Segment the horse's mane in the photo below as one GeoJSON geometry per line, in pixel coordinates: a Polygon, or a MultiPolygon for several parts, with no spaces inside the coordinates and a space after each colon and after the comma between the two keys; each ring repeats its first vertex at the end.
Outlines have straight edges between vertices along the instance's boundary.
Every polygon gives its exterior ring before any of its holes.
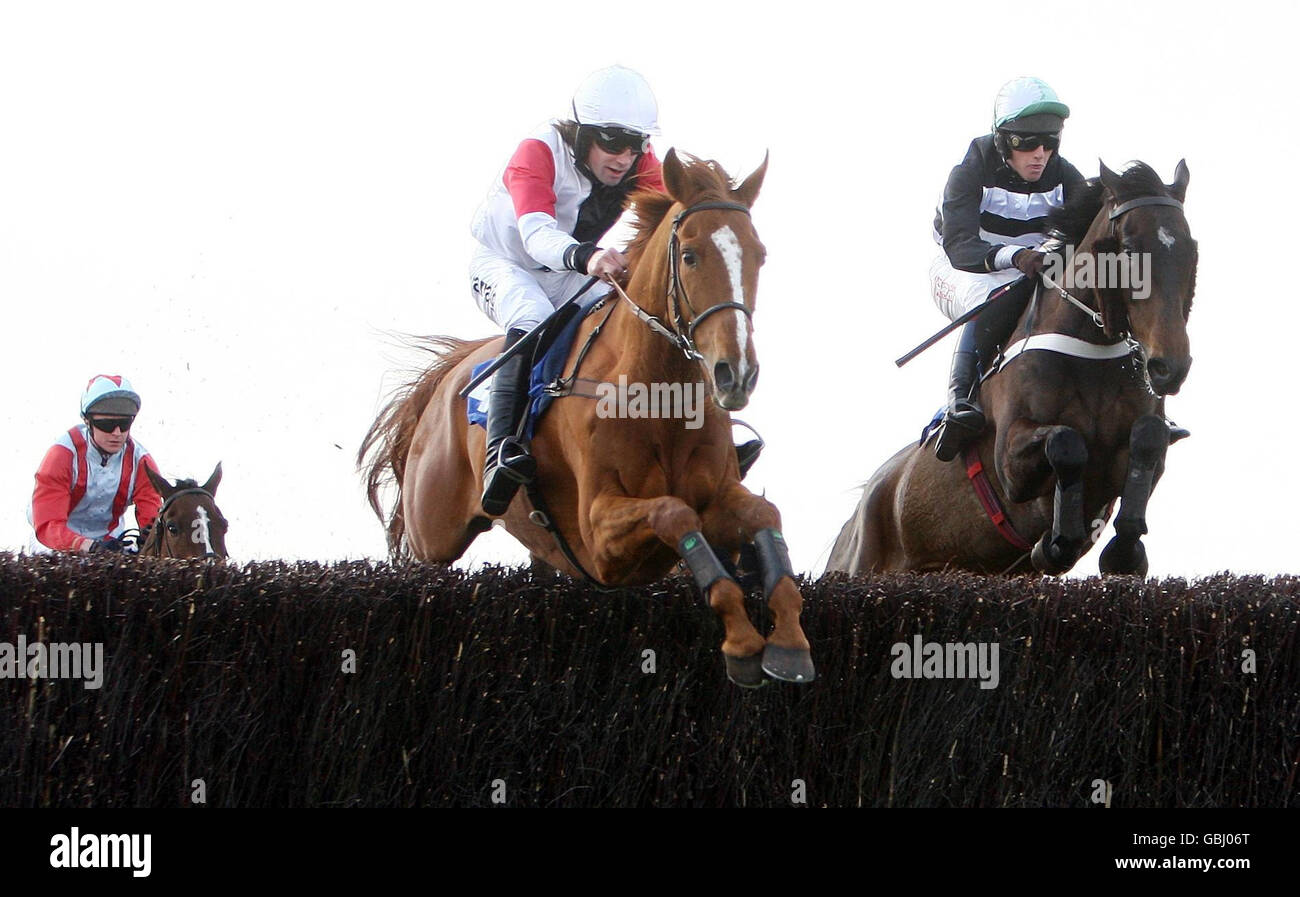
{"type": "MultiPolygon", "coordinates": [[[[1085,235],[1102,206],[1104,198],[1104,188],[1099,178],[1091,178],[1073,194],[1064,207],[1049,214],[1047,228],[1049,234],[1071,244],[1077,244],[1085,235]]],[[[1168,195],[1168,189],[1153,168],[1143,162],[1134,161],[1120,174],[1117,201],[1121,203],[1137,197],[1159,195],[1168,195]]]]}
{"type": "MultiPolygon", "coordinates": [[[[635,267],[643,256],[654,233],[676,200],[667,194],[654,190],[640,190],[630,195],[629,204],[635,211],[634,235],[627,249],[629,268],[635,267]]],[[[692,202],[715,200],[730,201],[734,186],[730,177],[718,162],[711,160],[702,160],[684,153],[678,153],[692,202]]]]}
{"type": "Polygon", "coordinates": [[[174,482],[177,489],[195,488],[199,488],[199,485],[195,479],[179,479],[174,482]]]}

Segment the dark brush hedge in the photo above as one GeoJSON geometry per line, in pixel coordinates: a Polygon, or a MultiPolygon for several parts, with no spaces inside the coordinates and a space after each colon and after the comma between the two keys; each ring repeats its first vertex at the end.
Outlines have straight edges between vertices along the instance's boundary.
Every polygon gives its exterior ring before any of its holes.
{"type": "Polygon", "coordinates": [[[68,680],[0,679],[0,806],[189,806],[193,780],[203,779],[208,806],[491,805],[497,779],[512,806],[790,806],[800,779],[810,806],[1091,806],[1095,779],[1110,782],[1114,806],[1296,806],[1300,760],[1299,579],[1220,576],[1197,581],[1002,579],[960,575],[912,575],[806,582],[804,620],[820,675],[815,685],[744,692],[726,682],[719,653],[720,625],[686,580],[608,593],[524,570],[459,571],[412,565],[258,563],[244,567],[0,555],[0,641],[104,642],[106,679],[98,691],[68,680]],[[890,648],[917,635],[934,642],[997,641],[1000,648],[1000,685],[981,690],[974,680],[894,679],[890,648]],[[346,649],[357,652],[356,673],[342,672],[346,649]],[[1246,648],[1256,652],[1255,673],[1241,671],[1246,648]],[[656,672],[642,672],[645,650],[655,651],[656,672]]]}

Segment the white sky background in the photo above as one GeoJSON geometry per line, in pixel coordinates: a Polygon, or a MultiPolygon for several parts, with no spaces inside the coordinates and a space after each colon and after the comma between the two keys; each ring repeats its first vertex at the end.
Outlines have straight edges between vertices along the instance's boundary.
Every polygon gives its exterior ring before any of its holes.
{"type": "MultiPolygon", "coordinates": [[[[763,373],[753,404],[738,416],[760,428],[769,447],[746,483],[779,506],[796,569],[817,571],[871,471],[914,435],[944,397],[952,337],[900,371],[891,361],[946,322],[927,293],[931,215],[949,170],[988,124],[996,88],[1022,73],[1044,77],[1073,109],[1062,151],[1086,176],[1142,158],[1169,180],[1182,156],[1192,172],[1186,213],[1202,254],[1190,333],[1195,366],[1168,412],[1195,435],[1175,447],[1149,510],[1151,573],[1161,575],[1294,571],[1297,340],[1300,330],[1294,274],[1295,177],[1298,6],[1242,3],[1223,8],[1122,3],[1010,8],[980,4],[712,3],[557,7],[539,3],[3,4],[0,17],[0,365],[7,388],[6,437],[0,445],[0,551],[24,547],[33,474],[49,444],[77,420],[77,397],[91,373],[123,372],[144,396],[136,434],[170,476],[205,478],[219,459],[226,473],[218,495],[237,559],[384,557],[383,530],[365,504],[354,460],[361,437],[412,355],[391,348],[384,331],[483,336],[495,329],[472,303],[467,284],[471,214],[518,141],[537,122],[561,112],[587,72],[617,60],[646,74],[661,103],[660,156],[671,146],[720,161],[735,176],[747,174],[769,149],[772,163],[753,218],[770,254],[760,282],[755,338],[763,373]]],[[[519,561],[524,552],[497,531],[475,543],[468,561],[519,561]]],[[[1096,573],[1096,550],[1074,572],[1096,573]]]]}

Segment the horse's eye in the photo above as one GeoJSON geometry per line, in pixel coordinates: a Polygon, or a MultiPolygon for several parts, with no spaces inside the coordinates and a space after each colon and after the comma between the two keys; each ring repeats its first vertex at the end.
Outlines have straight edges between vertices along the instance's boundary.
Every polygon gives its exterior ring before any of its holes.
{"type": "Polygon", "coordinates": [[[178,534],[180,530],[179,526],[173,522],[167,522],[167,528],[168,532],[172,534],[178,534]]]}
{"type": "Polygon", "coordinates": [[[694,250],[686,249],[682,253],[682,261],[690,267],[695,267],[698,263],[698,258],[694,250]]]}

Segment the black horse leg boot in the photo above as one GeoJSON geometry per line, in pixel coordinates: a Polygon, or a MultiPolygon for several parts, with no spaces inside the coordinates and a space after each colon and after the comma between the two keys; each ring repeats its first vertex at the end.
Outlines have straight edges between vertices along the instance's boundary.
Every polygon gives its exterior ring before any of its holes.
{"type": "Polygon", "coordinates": [[[983,431],[985,424],[985,417],[975,398],[979,369],[977,352],[965,350],[960,343],[953,356],[948,396],[948,403],[941,430],[935,444],[935,453],[939,460],[947,462],[953,460],[969,442],[983,431]]]}
{"type": "MultiPolygon", "coordinates": [[[[528,401],[528,381],[531,365],[530,352],[522,352],[508,359],[494,374],[490,395],[487,425],[487,449],[483,480],[484,489],[481,501],[484,512],[491,516],[499,516],[507,510],[519,486],[532,480],[536,472],[536,462],[518,432],[528,401]]],[[[527,331],[512,329],[506,335],[505,349],[510,349],[527,331]]]]}

